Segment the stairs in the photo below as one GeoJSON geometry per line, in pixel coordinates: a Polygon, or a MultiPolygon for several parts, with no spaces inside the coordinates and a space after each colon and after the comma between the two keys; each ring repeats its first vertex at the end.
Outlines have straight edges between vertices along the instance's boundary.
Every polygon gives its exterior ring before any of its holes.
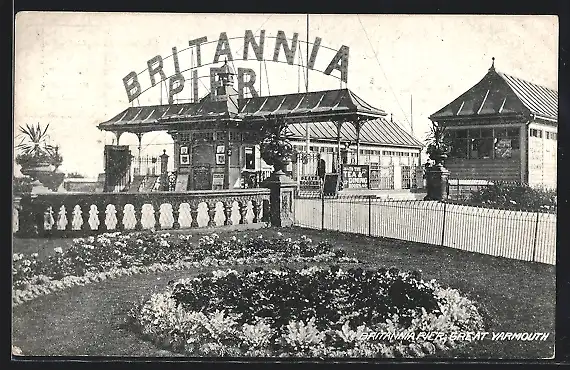
{"type": "Polygon", "coordinates": [[[145,179],[145,176],[135,175],[133,180],[130,185],[128,191],[131,192],[138,192],[141,186],[145,179]]]}
{"type": "Polygon", "coordinates": [[[154,189],[156,182],[159,177],[160,176],[153,175],[143,176],[143,180],[142,186],[141,186],[139,191],[142,192],[150,192],[154,189]]]}

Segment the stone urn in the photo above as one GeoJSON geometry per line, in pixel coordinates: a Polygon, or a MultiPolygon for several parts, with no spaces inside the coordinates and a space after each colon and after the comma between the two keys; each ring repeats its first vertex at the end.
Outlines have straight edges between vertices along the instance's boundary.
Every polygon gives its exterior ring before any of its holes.
{"type": "Polygon", "coordinates": [[[58,167],[52,164],[45,162],[37,162],[39,163],[23,166],[20,171],[20,172],[25,175],[30,177],[34,182],[38,181],[44,186],[52,191],[56,191],[63,182],[65,174],[57,171],[58,167]]]}
{"type": "Polygon", "coordinates": [[[273,163],[274,171],[276,172],[285,173],[288,166],[291,163],[292,159],[291,157],[283,157],[285,158],[274,159],[273,163]]]}

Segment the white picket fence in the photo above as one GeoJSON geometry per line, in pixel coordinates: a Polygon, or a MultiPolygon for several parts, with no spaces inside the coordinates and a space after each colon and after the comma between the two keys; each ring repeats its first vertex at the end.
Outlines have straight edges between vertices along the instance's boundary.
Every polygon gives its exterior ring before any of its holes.
{"type": "Polygon", "coordinates": [[[439,245],[467,251],[527,261],[556,265],[556,215],[552,214],[501,210],[425,201],[392,201],[380,199],[359,197],[341,197],[321,199],[317,198],[295,198],[295,225],[309,228],[331,230],[439,245]]]}

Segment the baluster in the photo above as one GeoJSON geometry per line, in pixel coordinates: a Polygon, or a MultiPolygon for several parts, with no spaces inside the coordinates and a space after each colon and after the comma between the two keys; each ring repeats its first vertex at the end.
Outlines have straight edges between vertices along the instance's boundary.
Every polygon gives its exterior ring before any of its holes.
{"type": "Polygon", "coordinates": [[[269,200],[267,199],[263,199],[262,202],[263,212],[262,221],[265,222],[270,222],[270,207],[269,200]]]}
{"type": "Polygon", "coordinates": [[[231,200],[223,202],[225,218],[224,225],[231,225],[233,224],[232,217],[231,219],[232,215],[233,202],[234,201],[231,200]]]}
{"type": "Polygon", "coordinates": [[[161,214],[160,210],[161,206],[161,202],[160,201],[153,203],[154,216],[155,222],[154,226],[155,230],[160,230],[161,228],[160,218],[161,214]]]}
{"type": "Polygon", "coordinates": [[[239,204],[239,208],[240,218],[239,224],[246,224],[247,222],[246,216],[247,214],[247,200],[245,201],[241,201],[237,204],[239,204]]]}
{"type": "Polygon", "coordinates": [[[199,227],[197,217],[198,219],[198,213],[199,203],[194,203],[196,204],[189,204],[190,208],[190,212],[192,220],[191,221],[191,226],[192,228],[196,228],[199,227]]]}
{"type": "Polygon", "coordinates": [[[45,235],[52,235],[53,233],[53,226],[55,223],[53,215],[54,211],[53,212],[53,207],[49,204],[45,204],[43,208],[44,212],[43,213],[43,225],[42,229],[45,235]]]}
{"type": "Polygon", "coordinates": [[[74,214],[75,202],[71,203],[67,202],[68,203],[64,204],[66,213],[67,223],[65,228],[65,232],[68,234],[73,233],[73,224],[74,214]]]}
{"type": "Polygon", "coordinates": [[[80,203],[82,220],[81,230],[86,233],[90,233],[91,232],[91,228],[89,223],[90,213],[90,204],[86,202],[85,202],[81,204],[80,203]]]}
{"type": "Polygon", "coordinates": [[[64,234],[64,230],[59,229],[60,225],[60,221],[62,217],[66,214],[62,211],[63,204],[62,206],[61,204],[53,209],[54,213],[54,223],[52,227],[52,231],[54,235],[55,236],[60,237],[64,234]]]}
{"type": "Polygon", "coordinates": [[[177,202],[173,202],[171,203],[172,207],[173,225],[172,226],[173,229],[179,229],[180,227],[179,219],[180,213],[180,209],[181,203],[177,202]]]}
{"type": "Polygon", "coordinates": [[[144,203],[138,203],[133,201],[134,213],[136,222],[135,225],[135,230],[139,231],[143,229],[142,222],[143,213],[143,209],[144,203]]]}
{"type": "Polygon", "coordinates": [[[115,203],[115,208],[116,214],[115,214],[117,221],[116,225],[115,226],[115,231],[123,231],[124,229],[123,219],[124,215],[124,210],[125,204],[116,202],[118,203],[116,205],[115,203]]]}
{"type": "Polygon", "coordinates": [[[99,224],[98,229],[101,233],[107,231],[107,227],[105,223],[107,215],[106,212],[106,206],[104,202],[103,202],[97,205],[97,207],[99,224]]]}
{"type": "Polygon", "coordinates": [[[254,200],[253,202],[252,200],[253,214],[253,218],[252,222],[254,223],[258,223],[260,220],[260,216],[262,208],[262,203],[258,200],[254,200]]]}
{"type": "Polygon", "coordinates": [[[215,218],[216,210],[216,202],[209,202],[205,204],[207,204],[209,220],[208,221],[208,226],[216,226],[215,218]]]}

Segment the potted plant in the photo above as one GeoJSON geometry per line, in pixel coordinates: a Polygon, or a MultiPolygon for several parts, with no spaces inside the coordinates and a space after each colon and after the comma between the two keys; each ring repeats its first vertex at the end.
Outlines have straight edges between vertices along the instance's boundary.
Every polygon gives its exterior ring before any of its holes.
{"type": "Polygon", "coordinates": [[[62,157],[59,153],[59,149],[57,145],[51,145],[49,142],[48,130],[49,124],[43,129],[38,122],[36,126],[28,124],[24,127],[20,127],[20,133],[21,141],[15,148],[20,152],[16,155],[15,162],[21,166],[21,173],[31,177],[33,181],[38,180],[52,190],[56,190],[63,180],[64,174],[56,172],[62,161],[62,157]]]}
{"type": "Polygon", "coordinates": [[[442,166],[444,161],[448,156],[451,150],[451,144],[446,134],[446,130],[444,126],[440,126],[434,123],[433,123],[430,129],[427,139],[427,146],[426,151],[430,159],[434,161],[434,165],[438,166],[442,166]]]}
{"type": "Polygon", "coordinates": [[[293,147],[289,140],[289,138],[285,131],[286,124],[284,120],[273,120],[264,125],[261,129],[262,139],[260,145],[261,158],[269,165],[274,167],[275,172],[284,171],[289,163],[291,162],[294,152],[293,147]]]}

